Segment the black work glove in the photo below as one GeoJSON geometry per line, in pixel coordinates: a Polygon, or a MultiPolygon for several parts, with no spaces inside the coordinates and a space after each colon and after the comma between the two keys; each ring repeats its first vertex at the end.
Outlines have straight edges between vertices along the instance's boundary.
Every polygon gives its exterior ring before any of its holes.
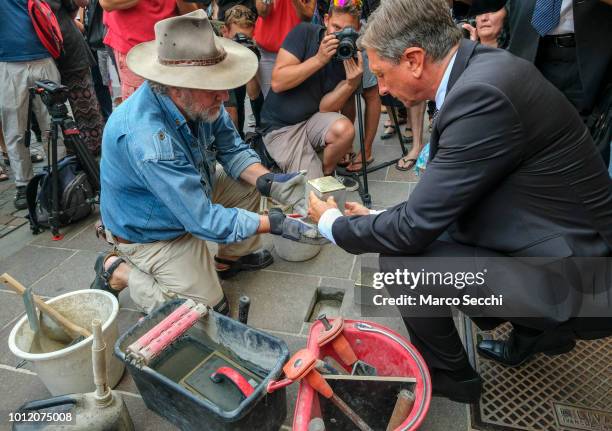
{"type": "Polygon", "coordinates": [[[270,197],[283,204],[292,206],[294,212],[298,213],[305,216],[307,212],[305,194],[305,175],[306,171],[302,171],[284,174],[277,174],[269,173],[259,176],[256,182],[256,186],[259,192],[264,196],[270,197]]]}
{"type": "Polygon", "coordinates": [[[316,226],[311,225],[304,222],[300,219],[288,217],[278,208],[272,208],[269,213],[269,217],[271,233],[275,235],[279,235],[285,238],[302,243],[316,245],[322,245],[330,242],[320,234],[316,226]]]}

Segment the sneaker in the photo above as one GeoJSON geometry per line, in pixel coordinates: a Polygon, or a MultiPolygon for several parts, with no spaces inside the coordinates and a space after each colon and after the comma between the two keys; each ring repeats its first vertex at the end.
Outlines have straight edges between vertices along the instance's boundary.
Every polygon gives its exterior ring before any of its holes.
{"type": "Polygon", "coordinates": [[[14,204],[15,208],[19,210],[27,209],[26,187],[27,186],[17,186],[16,195],[15,194],[14,204]]]}
{"type": "Polygon", "coordinates": [[[359,184],[356,180],[352,178],[347,176],[343,176],[336,174],[335,173],[335,178],[342,184],[345,186],[346,190],[350,192],[358,190],[359,186],[359,184]]]}

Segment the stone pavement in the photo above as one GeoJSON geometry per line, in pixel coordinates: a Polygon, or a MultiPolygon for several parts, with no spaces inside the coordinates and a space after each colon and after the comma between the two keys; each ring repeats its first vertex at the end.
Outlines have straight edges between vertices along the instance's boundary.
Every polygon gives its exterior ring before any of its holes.
{"type": "MultiPolygon", "coordinates": [[[[328,314],[341,314],[348,318],[359,318],[360,311],[353,301],[353,285],[359,269],[359,259],[331,245],[326,245],[318,256],[307,262],[297,263],[286,262],[275,256],[275,263],[265,270],[255,273],[242,274],[222,284],[231,301],[233,311],[236,315],[238,298],[246,293],[251,299],[249,323],[286,341],[291,352],[304,347],[309,326],[308,318],[311,302],[320,287],[332,288],[344,294],[340,309],[328,314]]],[[[27,224],[13,228],[13,224],[23,221],[24,213],[11,211],[13,188],[4,182],[0,186],[0,228],[11,229],[0,241],[0,274],[6,271],[43,297],[51,297],[70,291],[88,288],[94,275],[93,264],[97,254],[108,249],[106,245],[95,237],[93,226],[97,215],[62,230],[66,237],[60,242],[52,242],[49,231],[33,237],[27,224]]],[[[15,294],[0,286],[0,387],[11,394],[0,397],[0,430],[9,429],[8,414],[27,401],[46,398],[51,396],[37,376],[31,363],[16,368],[20,361],[9,350],[7,340],[12,327],[23,314],[22,300],[15,294]]],[[[383,208],[405,200],[413,189],[418,179],[412,172],[399,172],[392,166],[370,175],[370,190],[375,208],[383,208]]],[[[127,371],[116,389],[123,394],[137,430],[170,430],[176,428],[146,408],[130,375],[127,371]]],[[[467,411],[465,406],[435,397],[422,430],[467,430],[467,411]]],[[[140,316],[126,292],[120,295],[119,329],[121,333],[135,323],[140,316]]],[[[396,140],[377,141],[373,151],[378,163],[399,156],[400,151],[396,140]]],[[[393,317],[372,319],[406,335],[401,319],[397,316],[393,317]]],[[[296,384],[288,389],[288,413],[285,429],[290,429],[297,388],[296,384]]],[[[270,238],[265,238],[266,247],[272,247],[270,238]]],[[[358,200],[355,193],[352,200],[358,200]]]]}

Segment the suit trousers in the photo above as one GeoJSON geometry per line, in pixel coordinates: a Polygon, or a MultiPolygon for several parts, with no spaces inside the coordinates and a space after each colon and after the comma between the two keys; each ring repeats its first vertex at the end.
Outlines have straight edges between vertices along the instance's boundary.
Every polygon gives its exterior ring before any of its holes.
{"type": "Polygon", "coordinates": [[[562,92],[583,117],[588,115],[590,108],[585,106],[584,99],[583,87],[581,79],[576,51],[576,47],[563,47],[553,46],[545,39],[541,39],[536,58],[535,65],[546,78],[557,88],[562,92]]]}
{"type": "MultiPolygon", "coordinates": [[[[456,243],[449,239],[436,241],[418,256],[380,256],[380,271],[387,273],[407,270],[428,273],[476,273],[484,270],[486,276],[484,285],[465,286],[460,289],[434,284],[426,286],[422,284],[412,290],[422,296],[430,295],[436,298],[462,298],[465,294],[475,299],[503,295],[503,306],[475,306],[462,304],[457,307],[474,321],[482,330],[490,330],[507,321],[511,322],[514,328],[515,343],[518,349],[530,349],[540,340],[545,339],[548,345],[555,345],[555,339],[564,342],[569,338],[591,339],[606,336],[612,333],[612,305],[609,298],[612,290],[612,264],[610,258],[599,258],[577,262],[554,258],[514,258],[489,250],[456,243]],[[592,304],[582,298],[599,298],[598,304],[592,304]]],[[[420,305],[416,307],[399,306],[400,311],[413,343],[421,353],[430,368],[451,371],[462,370],[470,365],[452,317],[452,307],[448,305],[420,305]]],[[[397,297],[406,291],[404,286],[386,286],[390,296],[397,297]]]]}

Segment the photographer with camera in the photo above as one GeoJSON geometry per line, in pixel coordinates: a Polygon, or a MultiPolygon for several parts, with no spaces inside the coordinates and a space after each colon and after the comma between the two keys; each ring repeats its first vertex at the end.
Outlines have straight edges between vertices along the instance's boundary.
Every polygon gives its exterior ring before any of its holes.
{"type": "MultiPolygon", "coordinates": [[[[236,5],[225,12],[225,20],[221,30],[223,37],[231,39],[239,43],[252,51],[260,58],[260,53],[253,39],[253,35],[255,24],[257,17],[247,6],[236,5]]],[[[245,115],[244,106],[245,96],[248,95],[252,107],[256,118],[260,112],[255,112],[257,107],[256,100],[260,97],[261,91],[256,75],[245,85],[229,91],[229,100],[224,103],[225,107],[241,137],[244,138],[244,127],[245,115]]]]}
{"type": "MultiPolygon", "coordinates": [[[[347,103],[362,83],[363,67],[362,55],[356,49],[361,10],[356,4],[349,0],[340,4],[332,4],[325,18],[325,27],[303,22],[288,34],[278,54],[272,77],[272,88],[266,99],[262,112],[262,125],[265,147],[283,171],[306,170],[308,178],[315,178],[333,174],[338,163],[351,148],[355,132],[353,122],[339,112],[347,103]],[[323,161],[319,160],[319,152],[323,153],[323,161]]],[[[356,182],[348,177],[341,177],[348,189],[356,190],[356,182]]]]}

